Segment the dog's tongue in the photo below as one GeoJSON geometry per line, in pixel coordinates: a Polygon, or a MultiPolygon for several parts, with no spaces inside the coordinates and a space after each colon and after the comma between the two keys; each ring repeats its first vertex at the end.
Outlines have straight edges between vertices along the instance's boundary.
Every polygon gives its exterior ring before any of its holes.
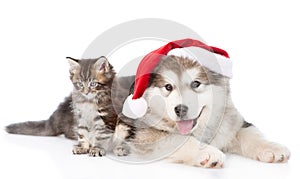
{"type": "Polygon", "coordinates": [[[189,134],[193,126],[193,120],[184,120],[180,121],[177,121],[177,125],[180,133],[183,135],[189,134]]]}

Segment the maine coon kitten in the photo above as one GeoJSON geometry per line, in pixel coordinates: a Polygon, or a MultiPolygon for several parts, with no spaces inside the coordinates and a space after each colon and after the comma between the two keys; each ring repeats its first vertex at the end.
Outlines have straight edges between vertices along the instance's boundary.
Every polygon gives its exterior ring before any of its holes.
{"type": "Polygon", "coordinates": [[[115,76],[115,72],[106,58],[102,56],[102,57],[95,59],[90,59],[78,60],[67,56],[70,66],[70,78],[74,86],[74,89],[72,93],[72,101],[74,117],[77,122],[78,144],[73,147],[73,154],[84,154],[89,153],[90,156],[101,156],[105,155],[106,151],[112,149],[115,154],[120,156],[129,154],[128,148],[122,140],[126,138],[130,127],[120,121],[113,105],[111,96],[113,80],[115,76]],[[122,135],[123,139],[118,138],[122,135]],[[113,146],[111,145],[114,143],[118,143],[113,146]]]}
{"type": "MultiPolygon", "coordinates": [[[[77,135],[76,130],[77,126],[77,122],[74,118],[73,110],[72,105],[73,104],[71,94],[62,101],[57,108],[47,120],[35,121],[29,121],[11,124],[5,128],[8,133],[15,134],[27,135],[40,136],[54,136],[63,135],[67,138],[74,140],[77,139],[77,135]]],[[[129,94],[129,90],[132,86],[134,82],[135,76],[127,76],[125,77],[116,77],[112,86],[112,92],[113,92],[112,96],[113,102],[116,106],[114,106],[117,113],[120,114],[122,110],[122,106],[125,100],[129,94]]],[[[131,130],[129,130],[126,139],[132,139],[135,134],[135,129],[133,126],[132,121],[129,121],[123,117],[120,115],[124,121],[126,120],[126,124],[130,125],[131,130]]],[[[115,133],[116,136],[118,134],[118,130],[115,133]]],[[[121,132],[122,135],[122,129],[121,132]]]]}

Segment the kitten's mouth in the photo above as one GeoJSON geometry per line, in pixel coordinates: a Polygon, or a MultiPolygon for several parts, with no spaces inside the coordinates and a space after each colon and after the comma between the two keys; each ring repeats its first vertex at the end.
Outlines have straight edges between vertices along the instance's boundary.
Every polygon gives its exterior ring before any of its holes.
{"type": "Polygon", "coordinates": [[[180,133],[180,134],[185,135],[192,133],[193,130],[197,124],[197,121],[198,119],[201,115],[204,108],[205,107],[203,107],[200,112],[198,116],[197,117],[193,119],[183,120],[176,121],[177,126],[180,133]]]}
{"type": "Polygon", "coordinates": [[[96,95],[91,93],[87,93],[89,94],[82,94],[85,98],[90,99],[94,98],[96,95]]]}

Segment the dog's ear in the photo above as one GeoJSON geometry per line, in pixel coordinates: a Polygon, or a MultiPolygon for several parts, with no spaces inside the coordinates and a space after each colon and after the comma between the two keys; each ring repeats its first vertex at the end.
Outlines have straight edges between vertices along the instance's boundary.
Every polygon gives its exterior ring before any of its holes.
{"type": "Polygon", "coordinates": [[[134,89],[135,83],[134,81],[130,87],[129,91],[129,95],[133,94],[134,93],[134,89]]]}

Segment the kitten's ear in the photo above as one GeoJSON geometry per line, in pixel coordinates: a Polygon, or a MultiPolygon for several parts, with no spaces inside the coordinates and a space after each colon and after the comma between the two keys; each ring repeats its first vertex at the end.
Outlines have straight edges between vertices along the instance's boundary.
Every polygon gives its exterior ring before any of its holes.
{"type": "Polygon", "coordinates": [[[70,67],[70,73],[74,74],[76,70],[78,70],[80,66],[78,62],[80,61],[71,57],[66,57],[68,60],[70,67]]]}
{"type": "Polygon", "coordinates": [[[97,61],[95,63],[95,68],[98,72],[103,73],[109,72],[110,70],[110,65],[106,57],[104,56],[100,56],[102,57],[99,57],[97,61]]]}

